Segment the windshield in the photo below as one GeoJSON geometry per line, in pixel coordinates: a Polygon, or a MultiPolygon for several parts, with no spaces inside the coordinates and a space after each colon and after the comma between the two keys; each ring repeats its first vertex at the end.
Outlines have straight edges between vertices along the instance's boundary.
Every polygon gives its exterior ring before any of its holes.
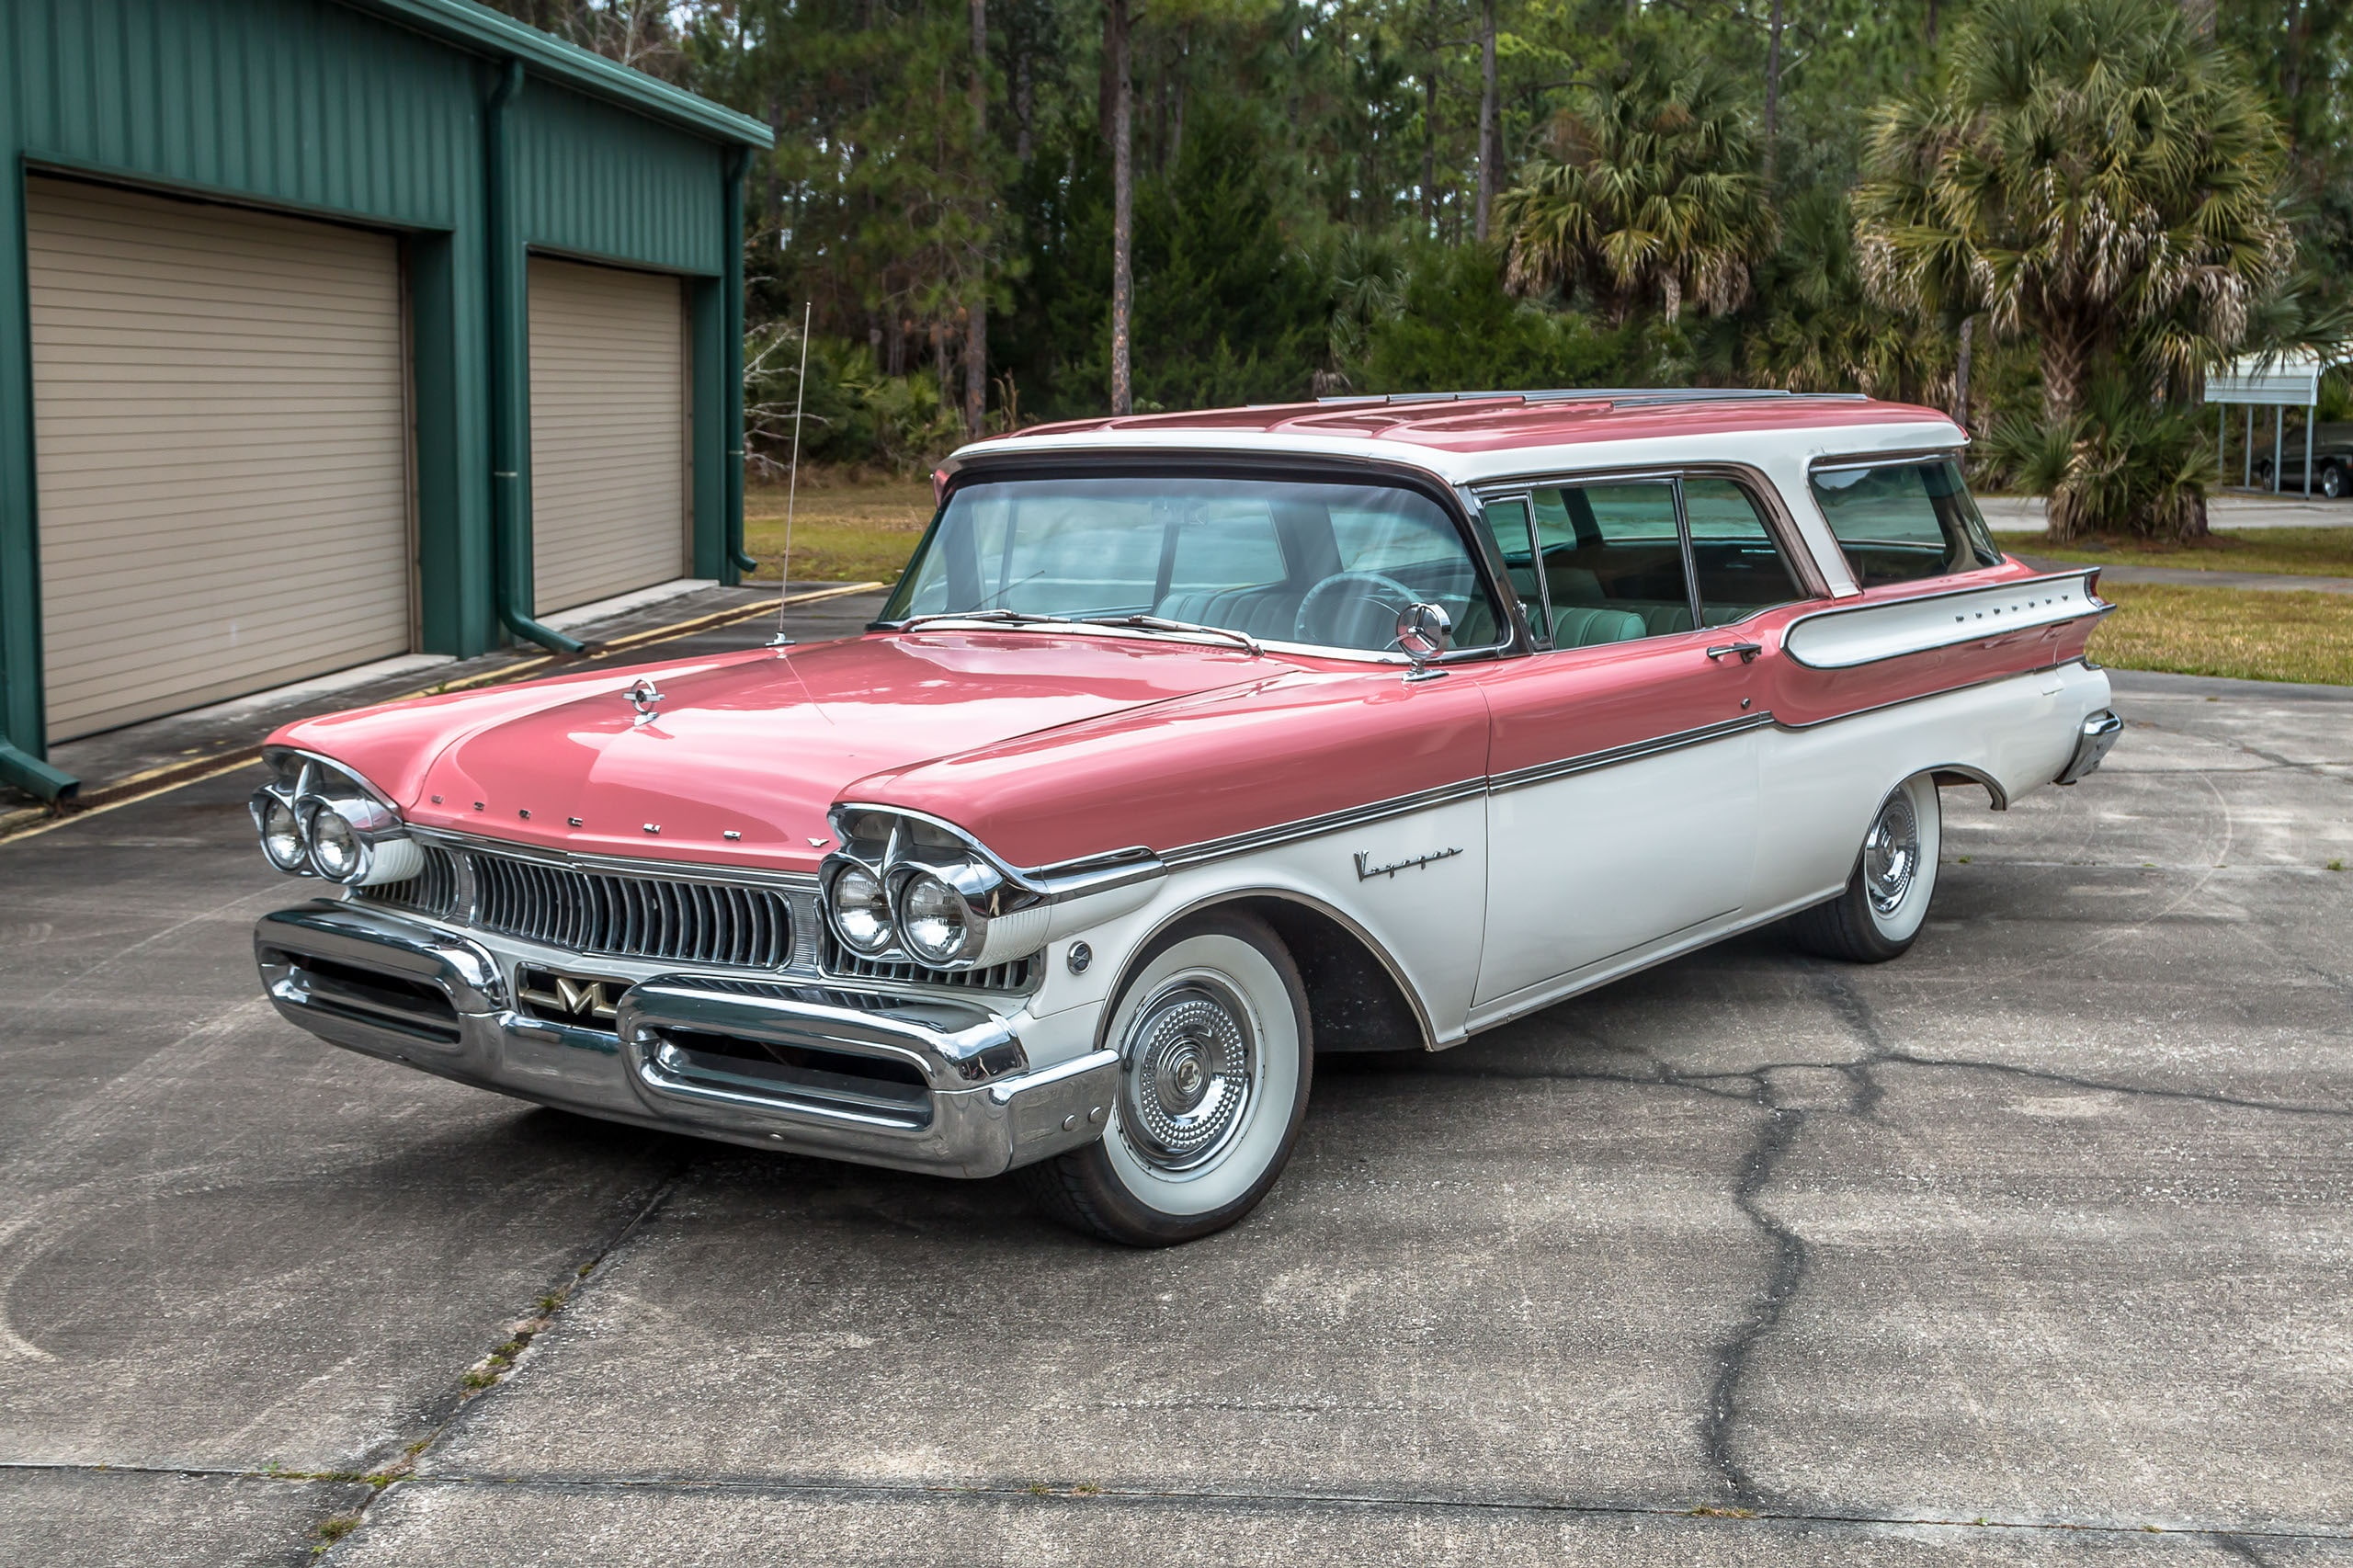
{"type": "Polygon", "coordinates": [[[1500,641],[1499,620],[1454,520],[1437,503],[1411,490],[1384,484],[1160,476],[1022,479],[971,482],[956,490],[883,611],[885,622],[918,616],[992,611],[1077,618],[1142,615],[1238,632],[1261,640],[1367,652],[1394,650],[1398,613],[1415,602],[1435,603],[1448,612],[1456,647],[1485,647],[1500,641]]]}

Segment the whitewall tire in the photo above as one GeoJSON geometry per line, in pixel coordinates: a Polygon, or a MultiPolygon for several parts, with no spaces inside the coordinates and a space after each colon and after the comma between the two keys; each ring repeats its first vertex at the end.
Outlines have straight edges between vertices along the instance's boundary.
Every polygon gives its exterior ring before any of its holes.
{"type": "Polygon", "coordinates": [[[1303,985],[1287,949],[1268,926],[1246,913],[1214,911],[1182,922],[1145,949],[1113,1005],[1104,1042],[1122,1053],[1121,1083],[1101,1141],[1024,1170],[1025,1179],[1042,1210],[1066,1224],[1130,1244],[1156,1247],[1188,1241],[1232,1225],[1261,1201],[1287,1162],[1302,1123],[1313,1076],[1312,1032],[1303,985]]]}
{"type": "Polygon", "coordinates": [[[1872,813],[1848,884],[1836,898],[1791,916],[1788,928],[1800,945],[1824,956],[1859,962],[1881,962],[1899,957],[1911,947],[1925,921],[1934,893],[1941,848],[1941,821],[1938,793],[1932,775],[1922,773],[1906,779],[1889,793],[1872,813]]]}

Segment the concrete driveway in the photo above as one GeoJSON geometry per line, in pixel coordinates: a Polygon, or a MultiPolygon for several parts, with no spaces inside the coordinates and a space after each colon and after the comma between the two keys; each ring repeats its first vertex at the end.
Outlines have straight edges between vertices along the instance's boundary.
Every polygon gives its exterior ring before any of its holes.
{"type": "Polygon", "coordinates": [[[521,1106],[330,1049],[277,1020],[256,996],[247,931],[289,889],[262,867],[238,806],[251,781],[223,777],[0,847],[0,1562],[51,1564],[310,1562],[324,1522],[360,1520],[322,1560],[337,1563],[1119,1563],[2353,1562],[2353,694],[2120,676],[2128,734],[2100,776],[1995,815],[1949,791],[1946,880],[1919,948],[1884,969],[1829,967],[1761,937],[1673,964],[1433,1058],[1328,1060],[1300,1154],[1263,1211],[1231,1233],[1163,1254],[1111,1250],[1034,1219],[1009,1183],[958,1184],[669,1140],[521,1106]]]}

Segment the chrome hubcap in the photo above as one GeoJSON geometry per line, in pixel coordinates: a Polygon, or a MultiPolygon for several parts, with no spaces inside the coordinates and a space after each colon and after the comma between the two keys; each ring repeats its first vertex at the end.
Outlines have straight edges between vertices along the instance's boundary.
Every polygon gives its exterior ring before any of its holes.
{"type": "Polygon", "coordinates": [[[1141,1007],[1129,1035],[1122,1096],[1121,1131],[1141,1159],[1167,1171],[1188,1170],[1212,1161],[1240,1131],[1253,1087],[1257,1052],[1246,1009],[1227,987],[1207,977],[1190,977],[1170,983],[1141,1007]]]}
{"type": "Polygon", "coordinates": [[[1904,903],[1917,876],[1920,860],[1920,835],[1916,814],[1907,792],[1900,790],[1886,801],[1866,841],[1863,866],[1867,892],[1875,910],[1881,915],[1892,915],[1904,903]]]}

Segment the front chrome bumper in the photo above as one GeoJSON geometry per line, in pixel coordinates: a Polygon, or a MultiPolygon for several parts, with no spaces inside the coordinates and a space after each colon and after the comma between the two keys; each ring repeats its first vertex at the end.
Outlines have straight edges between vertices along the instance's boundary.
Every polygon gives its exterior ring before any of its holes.
{"type": "Polygon", "coordinates": [[[537,1017],[517,1000],[497,957],[476,941],[395,914],[324,900],[265,915],[255,928],[256,955],[267,993],[282,1016],[326,1041],[478,1086],[602,1118],[762,1147],[943,1175],[988,1177],[1100,1138],[1120,1074],[1117,1053],[1101,1051],[1046,1068],[1030,1068],[1017,1034],[998,1016],[972,1003],[860,994],[805,984],[673,975],[637,982],[620,994],[611,1030],[537,1017]]]}

